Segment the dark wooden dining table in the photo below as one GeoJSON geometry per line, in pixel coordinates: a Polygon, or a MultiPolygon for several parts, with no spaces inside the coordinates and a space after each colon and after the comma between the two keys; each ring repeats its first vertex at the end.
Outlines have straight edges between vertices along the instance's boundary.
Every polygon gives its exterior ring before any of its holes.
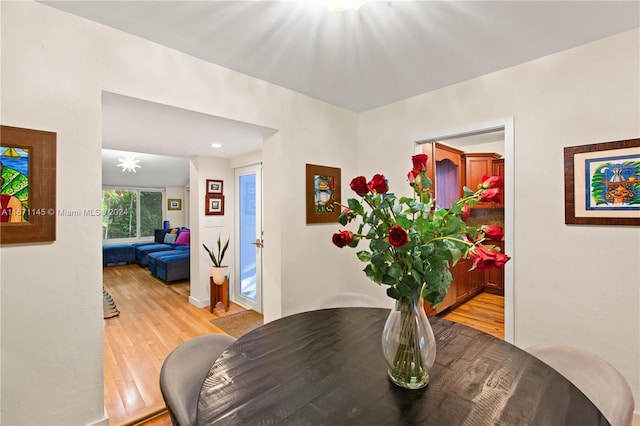
{"type": "Polygon", "coordinates": [[[215,362],[203,384],[198,402],[197,421],[198,425],[387,425],[502,425],[585,426],[610,424],[580,390],[553,369],[516,346],[467,326],[436,317],[429,318],[436,337],[437,353],[429,385],[421,390],[409,390],[398,387],[388,380],[381,345],[381,335],[389,310],[378,308],[336,308],[305,312],[285,317],[264,325],[237,340],[215,362]]]}

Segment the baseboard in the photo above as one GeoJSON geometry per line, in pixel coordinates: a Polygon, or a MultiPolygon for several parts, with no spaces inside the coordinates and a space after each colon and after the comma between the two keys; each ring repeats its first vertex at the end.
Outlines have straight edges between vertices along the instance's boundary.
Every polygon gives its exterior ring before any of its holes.
{"type": "Polygon", "coordinates": [[[99,420],[88,423],[87,422],[87,426],[109,426],[109,419],[108,414],[106,410],[106,408],[104,408],[103,418],[99,419],[99,420]]]}
{"type": "Polygon", "coordinates": [[[209,299],[206,299],[202,301],[193,297],[194,296],[189,296],[189,303],[199,308],[203,308],[209,306],[210,304],[209,299]]]}

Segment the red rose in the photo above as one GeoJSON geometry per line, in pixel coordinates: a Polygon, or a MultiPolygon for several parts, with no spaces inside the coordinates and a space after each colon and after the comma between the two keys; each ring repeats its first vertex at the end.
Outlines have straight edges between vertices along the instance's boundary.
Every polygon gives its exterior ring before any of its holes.
{"type": "Polygon", "coordinates": [[[384,194],[388,191],[388,185],[385,177],[381,174],[377,174],[373,176],[371,181],[367,184],[368,188],[371,193],[384,194]]]}
{"type": "Polygon", "coordinates": [[[363,176],[359,176],[351,180],[350,187],[352,187],[350,188],[360,196],[362,196],[366,195],[369,191],[369,190],[367,186],[366,178],[363,176]]]}
{"type": "Polygon", "coordinates": [[[488,176],[484,175],[481,180],[481,184],[479,185],[479,189],[492,189],[497,188],[499,189],[503,187],[503,182],[501,177],[496,175],[488,176]]]}
{"type": "Polygon", "coordinates": [[[413,169],[412,171],[409,172],[407,176],[409,183],[412,184],[415,182],[416,176],[414,173],[413,169]]]}
{"type": "Polygon", "coordinates": [[[470,253],[470,257],[478,270],[485,270],[494,267],[502,267],[510,259],[509,256],[497,251],[487,249],[484,245],[477,245],[470,253]]]}
{"type": "Polygon", "coordinates": [[[500,192],[499,188],[492,188],[490,189],[486,189],[482,191],[480,201],[485,202],[494,202],[499,203],[501,202],[500,197],[500,192]]]}
{"type": "Polygon", "coordinates": [[[422,171],[426,171],[427,167],[428,155],[424,154],[418,154],[413,156],[412,157],[413,168],[412,171],[414,175],[416,175],[422,171]]]}
{"type": "Polygon", "coordinates": [[[495,266],[498,267],[502,267],[510,258],[509,256],[501,252],[496,252],[496,259],[495,266]]]}
{"type": "Polygon", "coordinates": [[[498,226],[484,225],[482,225],[480,229],[485,235],[487,237],[495,241],[502,241],[504,238],[503,228],[498,226]]]}
{"type": "Polygon", "coordinates": [[[469,255],[475,265],[476,269],[481,270],[490,269],[496,265],[496,261],[495,252],[487,249],[484,245],[478,245],[473,248],[469,255]]]}
{"type": "Polygon", "coordinates": [[[347,230],[342,230],[344,231],[338,232],[333,234],[332,239],[333,244],[340,248],[348,245],[354,241],[354,237],[352,232],[347,230]]]}
{"type": "Polygon", "coordinates": [[[462,206],[461,211],[462,209],[461,217],[464,218],[469,217],[471,213],[471,206],[467,204],[466,204],[462,206]]]}
{"type": "Polygon", "coordinates": [[[398,225],[395,225],[389,229],[389,242],[392,246],[397,247],[402,247],[409,242],[409,238],[407,233],[405,229],[404,229],[398,225]]]}

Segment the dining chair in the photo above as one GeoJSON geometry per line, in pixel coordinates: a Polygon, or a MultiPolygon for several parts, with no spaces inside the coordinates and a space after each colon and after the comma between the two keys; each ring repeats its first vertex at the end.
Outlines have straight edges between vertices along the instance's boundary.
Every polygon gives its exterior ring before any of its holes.
{"type": "Polygon", "coordinates": [[[612,426],[629,426],[631,423],[635,404],[631,388],[627,381],[617,369],[596,355],[587,351],[573,347],[562,345],[540,345],[527,348],[525,350],[553,368],[564,376],[586,395],[602,413],[612,426]]]}
{"type": "Polygon", "coordinates": [[[383,307],[379,301],[371,296],[365,294],[353,292],[345,292],[329,297],[321,302],[319,306],[320,309],[346,307],[383,307]]]}
{"type": "Polygon", "coordinates": [[[196,425],[196,413],[199,394],[203,383],[212,365],[227,347],[237,339],[225,334],[207,334],[190,339],[181,344],[170,353],[163,363],[160,373],[160,389],[173,425],[187,426],[196,425]]]}

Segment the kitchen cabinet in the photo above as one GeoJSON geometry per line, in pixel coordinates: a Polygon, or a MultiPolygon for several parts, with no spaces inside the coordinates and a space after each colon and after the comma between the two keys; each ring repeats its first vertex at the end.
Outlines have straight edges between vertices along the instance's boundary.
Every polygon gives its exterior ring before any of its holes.
{"type": "Polygon", "coordinates": [[[451,270],[453,280],[449,289],[442,302],[432,309],[425,301],[425,310],[428,316],[432,316],[438,314],[455,305],[460,304],[468,300],[483,290],[485,279],[485,271],[469,270],[473,262],[469,259],[460,260],[451,270]]]}
{"type": "MultiPolygon", "coordinates": [[[[500,295],[504,296],[504,268],[491,268],[485,271],[485,279],[484,290],[491,293],[500,295]]],[[[504,252],[504,242],[492,243],[500,248],[500,252],[504,252]]]]}
{"type": "Polygon", "coordinates": [[[460,150],[447,145],[435,142],[422,145],[422,152],[429,156],[427,164],[427,174],[432,182],[432,191],[436,198],[436,204],[441,207],[447,208],[451,207],[451,203],[458,200],[463,194],[462,187],[464,183],[464,171],[463,156],[464,152],[460,150]]]}
{"type": "Polygon", "coordinates": [[[485,276],[484,271],[473,270],[469,270],[472,265],[472,261],[470,259],[466,259],[459,262],[454,269],[455,274],[454,279],[456,290],[456,303],[461,303],[473,297],[483,289],[485,276]]]}
{"type": "MultiPolygon", "coordinates": [[[[463,155],[465,164],[465,185],[472,190],[476,191],[484,176],[489,176],[494,174],[494,162],[501,159],[500,155],[493,153],[466,153],[463,155]]],[[[476,204],[475,208],[499,208],[498,203],[488,202],[480,202],[476,204]]]]}
{"type": "MultiPolygon", "coordinates": [[[[498,160],[494,160],[492,164],[493,171],[492,174],[500,176],[503,180],[504,183],[504,159],[500,159],[498,160]]],[[[501,202],[499,203],[494,203],[494,208],[504,208],[504,191],[501,191],[501,198],[500,196],[501,202]]]]}

